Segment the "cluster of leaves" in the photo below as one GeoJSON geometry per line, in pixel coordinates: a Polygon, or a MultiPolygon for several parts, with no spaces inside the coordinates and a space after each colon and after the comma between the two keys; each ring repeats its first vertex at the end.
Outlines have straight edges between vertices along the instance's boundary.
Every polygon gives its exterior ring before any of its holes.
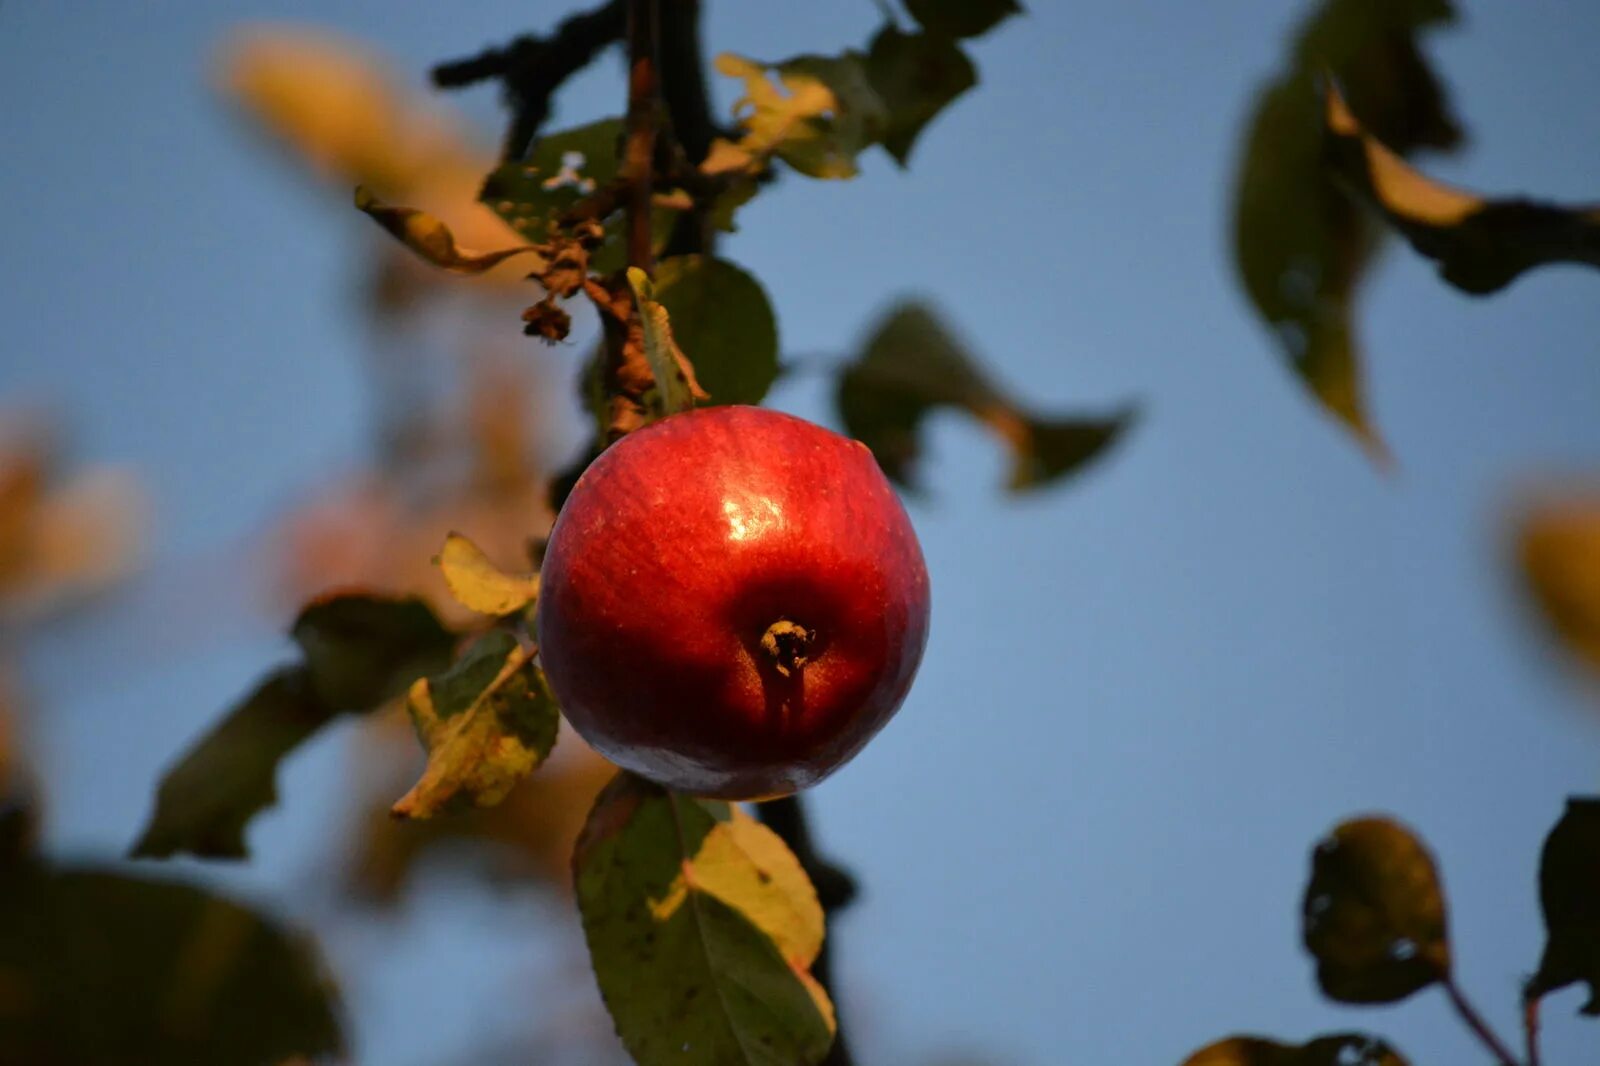
{"type": "MultiPolygon", "coordinates": [[[[1316,979],[1324,995],[1335,1002],[1355,1005],[1394,1004],[1434,985],[1442,987],[1459,1013],[1503,1066],[1515,1066],[1516,1057],[1479,1017],[1454,981],[1446,903],[1437,868],[1429,850],[1409,829],[1386,817],[1361,817],[1340,824],[1314,848],[1302,908],[1303,945],[1316,962],[1316,979]]],[[[1573,798],[1545,841],[1538,882],[1547,938],[1536,972],[1523,986],[1528,1018],[1535,1020],[1540,997],[1580,981],[1589,984],[1590,1000],[1582,1012],[1600,1015],[1600,798],[1573,798]]],[[[1362,1034],[1333,1034],[1294,1048],[1257,1036],[1235,1036],[1212,1044],[1188,1058],[1184,1066],[1331,1066],[1356,1062],[1369,1066],[1404,1066],[1405,1060],[1384,1041],[1362,1034]]]]}

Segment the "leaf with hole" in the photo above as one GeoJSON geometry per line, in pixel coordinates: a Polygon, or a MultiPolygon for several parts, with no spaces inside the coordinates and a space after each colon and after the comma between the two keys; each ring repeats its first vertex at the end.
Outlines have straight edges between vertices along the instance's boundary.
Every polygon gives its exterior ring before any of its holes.
{"type": "Polygon", "coordinates": [[[1304,945],[1317,961],[1317,979],[1325,995],[1339,1002],[1360,1004],[1397,1002],[1449,975],[1451,962],[1445,904],[1432,856],[1411,832],[1390,819],[1373,817],[1344,821],[1313,850],[1311,875],[1302,906],[1304,945]]]}
{"type": "Polygon", "coordinates": [[[966,349],[928,307],[912,301],[895,306],[875,326],[859,356],[846,367],[837,385],[836,402],[847,433],[868,445],[887,475],[905,488],[917,489],[914,465],[921,452],[920,432],[924,418],[943,407],[961,410],[976,418],[1007,445],[1013,455],[1009,486],[1014,492],[1040,487],[1075,472],[1105,451],[1135,419],[1132,407],[1101,416],[1067,417],[1041,416],[1028,411],[987,379],[966,349]]]}
{"type": "Polygon", "coordinates": [[[1327,411],[1342,421],[1376,457],[1388,456],[1369,415],[1352,319],[1356,294],[1377,248],[1381,230],[1339,184],[1326,159],[1318,81],[1330,74],[1344,84],[1354,107],[1393,149],[1405,155],[1423,148],[1451,148],[1461,137],[1443,90],[1418,49],[1417,36],[1428,27],[1452,20],[1453,8],[1446,0],[1407,0],[1378,4],[1365,0],[1325,0],[1300,29],[1284,72],[1259,92],[1236,175],[1233,245],[1235,263],[1248,298],[1275,336],[1291,368],[1327,411]]]}
{"type": "Polygon", "coordinates": [[[408,710],[429,758],[420,780],[392,809],[396,817],[426,819],[439,813],[498,805],[516,783],[537,769],[548,757],[556,739],[560,714],[541,671],[511,634],[495,630],[475,642],[448,672],[415,681],[408,696],[408,710]]]}
{"type": "Polygon", "coordinates": [[[623,773],[599,797],[574,854],[574,873],[585,933],[600,990],[625,1046],[640,1066],[688,1062],[774,1066],[813,1066],[826,1056],[836,1029],[832,1004],[809,972],[823,940],[823,912],[798,862],[778,836],[736,807],[672,793],[623,773]]]}
{"type": "Polygon", "coordinates": [[[1580,1010],[1586,1015],[1600,1016],[1600,797],[1573,797],[1543,845],[1539,877],[1541,907],[1547,932],[1546,944],[1536,973],[1526,984],[1525,995],[1532,1000],[1581,981],[1589,986],[1589,1000],[1580,1010]]]}

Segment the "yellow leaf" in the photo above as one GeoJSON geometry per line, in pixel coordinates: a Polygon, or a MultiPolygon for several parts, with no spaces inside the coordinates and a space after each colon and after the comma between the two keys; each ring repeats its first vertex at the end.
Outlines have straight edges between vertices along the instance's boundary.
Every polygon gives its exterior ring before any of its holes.
{"type": "Polygon", "coordinates": [[[501,616],[522,610],[536,599],[539,586],[538,575],[530,573],[508,573],[497,568],[473,541],[459,533],[450,532],[436,561],[448,587],[457,601],[472,610],[486,615],[501,616]]]}
{"type": "Polygon", "coordinates": [[[531,254],[539,257],[530,272],[541,273],[550,267],[538,248],[525,244],[484,252],[459,248],[449,227],[432,215],[412,208],[389,205],[381,201],[364,187],[356,187],[354,204],[413,252],[434,265],[460,274],[481,274],[513,256],[531,254]]]}

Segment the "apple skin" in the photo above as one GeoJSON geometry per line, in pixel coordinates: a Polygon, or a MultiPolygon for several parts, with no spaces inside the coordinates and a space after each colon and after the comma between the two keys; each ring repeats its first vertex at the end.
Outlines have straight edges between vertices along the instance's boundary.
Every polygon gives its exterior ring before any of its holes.
{"type": "Polygon", "coordinates": [[[804,420],[762,408],[727,406],[676,414],[630,434],[601,454],[578,480],[552,529],[542,567],[537,619],[539,653],[550,684],[570,723],[589,744],[622,767],[679,792],[728,799],[770,799],[812,786],[852,758],[893,716],[908,692],[926,643],[930,609],[927,571],[917,539],[899,499],[865,446],[804,420]]]}

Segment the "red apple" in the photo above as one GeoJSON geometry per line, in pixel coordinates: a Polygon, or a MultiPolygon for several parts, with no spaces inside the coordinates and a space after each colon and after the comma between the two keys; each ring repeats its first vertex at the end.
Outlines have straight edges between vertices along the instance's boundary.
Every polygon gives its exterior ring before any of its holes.
{"type": "Polygon", "coordinates": [[[762,408],[729,406],[677,414],[633,433],[606,450],[578,480],[552,530],[542,568],[537,620],[540,657],[569,723],[597,750],[623,767],[680,792],[733,799],[769,798],[808,788],[847,762],[882,728],[903,702],[922,656],[929,622],[929,577],[904,507],[865,446],[804,420],[762,408]]]}

